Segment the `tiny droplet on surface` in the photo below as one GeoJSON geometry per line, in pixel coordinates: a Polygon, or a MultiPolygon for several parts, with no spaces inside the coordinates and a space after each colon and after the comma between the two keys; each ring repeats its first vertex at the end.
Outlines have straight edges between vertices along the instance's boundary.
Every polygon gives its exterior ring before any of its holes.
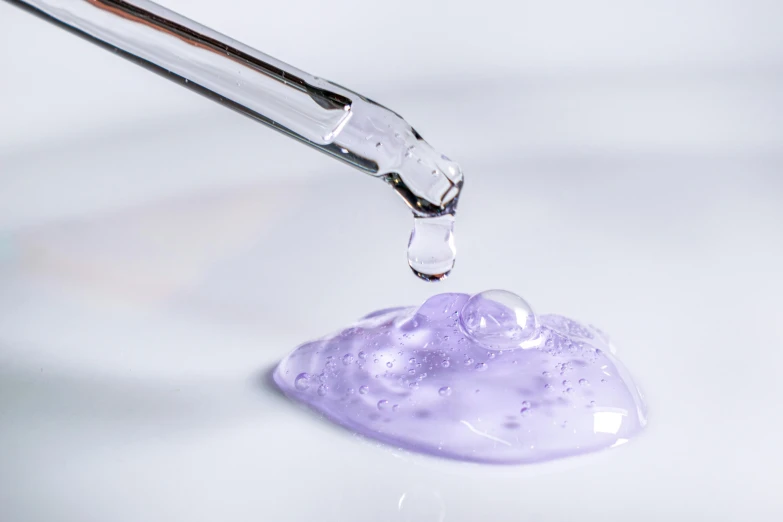
{"type": "Polygon", "coordinates": [[[310,375],[304,372],[297,375],[294,382],[295,388],[300,391],[308,390],[309,386],[310,375]]]}

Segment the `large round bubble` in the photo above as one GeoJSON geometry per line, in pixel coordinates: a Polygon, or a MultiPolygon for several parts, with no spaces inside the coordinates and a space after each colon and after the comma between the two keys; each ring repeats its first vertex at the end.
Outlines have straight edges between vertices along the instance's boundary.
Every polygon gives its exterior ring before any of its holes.
{"type": "Polygon", "coordinates": [[[460,323],[465,334],[474,341],[488,348],[503,349],[509,349],[521,347],[531,347],[533,340],[539,335],[539,327],[538,320],[529,304],[519,296],[511,292],[503,290],[488,290],[472,296],[465,304],[460,312],[460,323]]]}

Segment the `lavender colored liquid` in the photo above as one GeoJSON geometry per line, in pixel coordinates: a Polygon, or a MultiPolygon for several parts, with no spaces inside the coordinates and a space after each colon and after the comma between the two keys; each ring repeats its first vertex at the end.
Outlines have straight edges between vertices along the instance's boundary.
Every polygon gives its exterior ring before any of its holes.
{"type": "Polygon", "coordinates": [[[640,393],[625,369],[614,356],[607,337],[598,330],[557,315],[536,316],[524,300],[509,292],[491,290],[472,297],[465,294],[440,294],[429,299],[419,308],[398,308],[375,312],[335,335],[300,346],[280,363],[273,377],[285,395],[309,405],[333,421],[363,435],[415,451],[462,460],[492,463],[531,463],[580,454],[620,445],[641,431],[646,422],[646,408],[640,393]]]}

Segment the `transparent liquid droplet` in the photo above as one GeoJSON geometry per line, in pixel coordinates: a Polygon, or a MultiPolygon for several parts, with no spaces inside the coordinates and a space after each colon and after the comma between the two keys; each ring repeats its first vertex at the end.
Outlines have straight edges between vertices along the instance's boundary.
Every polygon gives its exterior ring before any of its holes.
{"type": "Polygon", "coordinates": [[[438,391],[439,395],[443,396],[447,396],[451,395],[451,388],[448,386],[443,386],[445,387],[441,387],[438,391]]]}
{"type": "Polygon", "coordinates": [[[415,274],[422,279],[428,281],[438,281],[446,277],[453,268],[456,256],[456,251],[454,239],[454,214],[446,214],[438,217],[415,217],[413,229],[410,238],[408,249],[408,259],[409,265],[415,274]]]}

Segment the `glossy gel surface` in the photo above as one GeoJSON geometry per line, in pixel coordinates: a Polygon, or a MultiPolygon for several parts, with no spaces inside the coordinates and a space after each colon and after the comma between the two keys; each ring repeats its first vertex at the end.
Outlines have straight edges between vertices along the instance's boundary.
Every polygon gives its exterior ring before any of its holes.
{"type": "Polygon", "coordinates": [[[387,309],[370,314],[352,326],[332,336],[302,345],[280,363],[273,376],[284,394],[309,405],[333,421],[360,434],[406,449],[455,459],[491,463],[531,463],[580,454],[620,445],[641,431],[646,422],[646,408],[640,392],[614,355],[607,336],[597,329],[557,315],[536,316],[524,300],[509,292],[494,290],[475,295],[443,294],[430,298],[421,307],[387,309]]]}

